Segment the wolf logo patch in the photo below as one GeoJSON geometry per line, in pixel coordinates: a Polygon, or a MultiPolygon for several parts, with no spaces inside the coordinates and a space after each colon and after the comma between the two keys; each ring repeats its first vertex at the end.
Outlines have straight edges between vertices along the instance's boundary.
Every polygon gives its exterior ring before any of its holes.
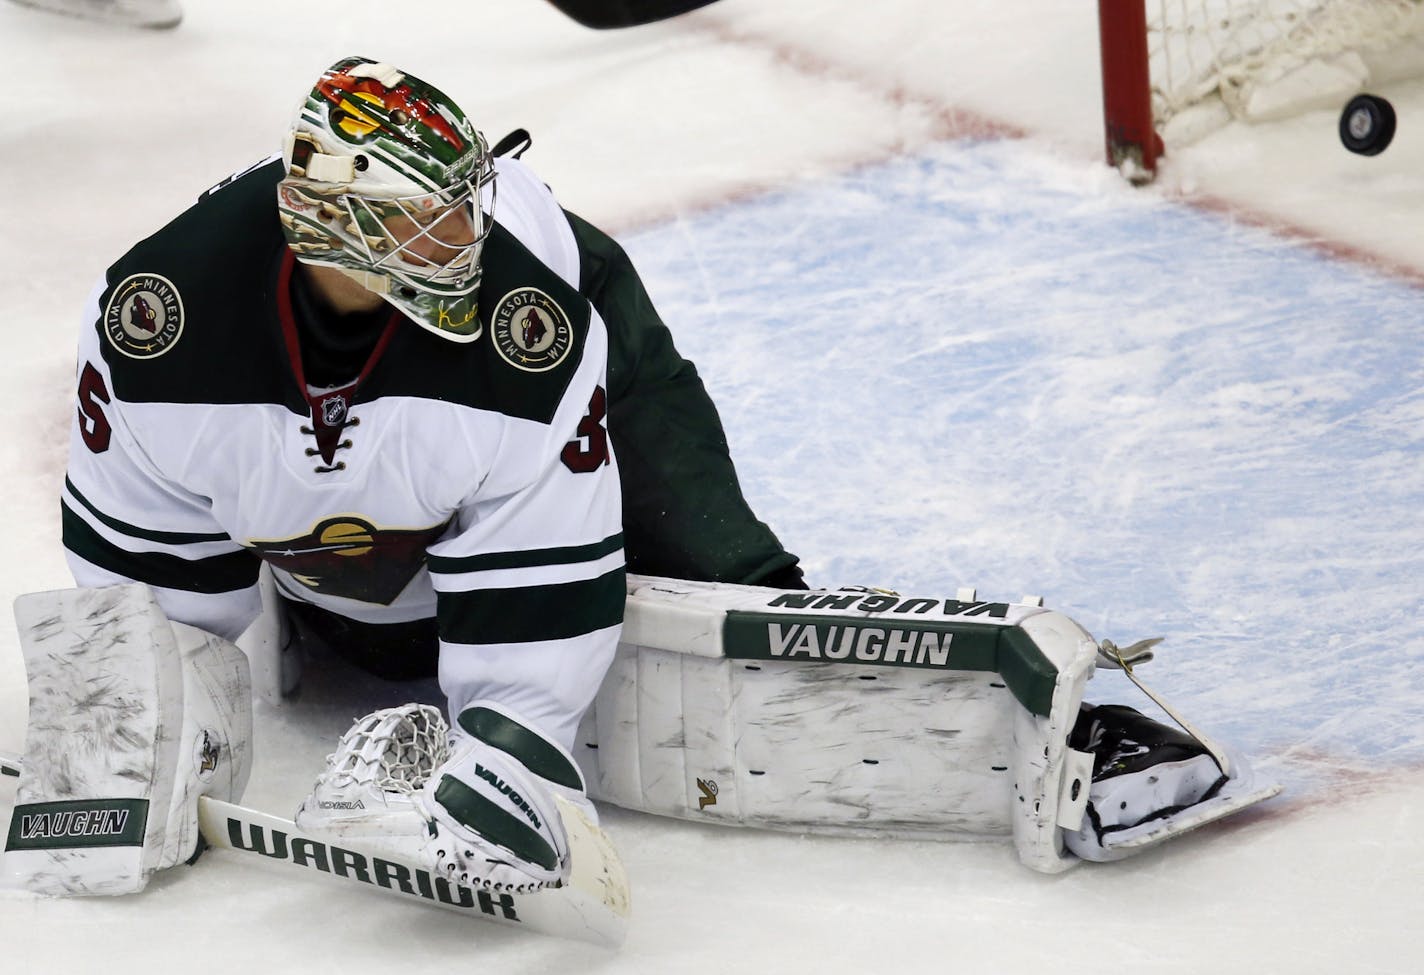
{"type": "Polygon", "coordinates": [[[154,274],[130,275],[114,288],[104,312],[102,325],[106,336],[113,347],[126,356],[137,359],[152,359],[164,354],[174,346],[182,335],[184,320],[183,304],[177,289],[167,278],[154,274]]]}
{"type": "Polygon", "coordinates": [[[492,317],[492,335],[495,346],[502,358],[517,368],[529,372],[545,372],[556,367],[566,359],[573,346],[573,333],[568,316],[550,296],[538,289],[525,287],[509,292],[495,306],[492,317]]]}

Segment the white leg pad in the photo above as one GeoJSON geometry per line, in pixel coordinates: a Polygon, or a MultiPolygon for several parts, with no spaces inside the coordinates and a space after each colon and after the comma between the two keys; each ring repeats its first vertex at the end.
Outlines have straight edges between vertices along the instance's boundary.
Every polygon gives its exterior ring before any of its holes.
{"type": "Polygon", "coordinates": [[[301,661],[296,649],[286,612],[283,607],[269,566],[264,563],[260,571],[259,582],[262,610],[258,617],[238,639],[236,644],[248,658],[254,696],[275,708],[296,692],[301,676],[301,661]]]}
{"type": "Polygon", "coordinates": [[[1025,864],[1052,873],[1078,862],[1062,847],[1060,822],[1081,822],[1091,763],[1065,745],[1096,658],[1096,642],[1070,618],[1030,605],[993,604],[961,599],[911,599],[871,592],[785,593],[764,589],[630,576],[623,644],[580,732],[578,754],[593,796],[625,807],[693,820],[832,833],[857,832],[911,836],[1012,836],[1025,864]]]}
{"type": "Polygon", "coordinates": [[[34,891],[55,894],[118,894],[141,890],[153,872],[190,858],[198,847],[197,799],[204,794],[235,802],[245,787],[251,761],[251,690],[246,659],[233,644],[193,627],[170,623],[145,585],[28,594],[16,600],[15,615],[29,680],[29,730],[4,861],[6,881],[34,891]]]}

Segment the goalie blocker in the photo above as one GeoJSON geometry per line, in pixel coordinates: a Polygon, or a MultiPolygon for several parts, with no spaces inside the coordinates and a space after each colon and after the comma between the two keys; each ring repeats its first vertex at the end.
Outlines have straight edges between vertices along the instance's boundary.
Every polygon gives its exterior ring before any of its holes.
{"type": "Polygon", "coordinates": [[[1015,604],[978,601],[970,590],[952,599],[910,598],[875,590],[791,592],[629,575],[623,643],[580,732],[578,754],[592,797],[637,810],[691,820],[830,833],[862,832],[906,837],[1011,836],[1023,864],[1047,873],[1062,871],[1082,858],[1116,860],[1276,794],[1278,786],[1256,784],[1240,758],[1229,759],[1201,736],[1180,734],[1125,708],[1083,709],[1084,687],[1104,658],[1096,641],[1074,621],[1031,600],[1015,604]],[[1167,760],[1148,769],[1139,756],[1149,750],[1167,760]]]}
{"type": "Polygon", "coordinates": [[[153,873],[194,857],[199,845],[198,800],[203,794],[224,800],[239,799],[250,773],[251,690],[247,660],[236,646],[202,630],[168,620],[145,585],[131,584],[101,589],[76,589],[28,594],[16,599],[15,616],[29,681],[29,729],[2,866],[10,884],[47,894],[121,894],[142,890],[153,873]]]}

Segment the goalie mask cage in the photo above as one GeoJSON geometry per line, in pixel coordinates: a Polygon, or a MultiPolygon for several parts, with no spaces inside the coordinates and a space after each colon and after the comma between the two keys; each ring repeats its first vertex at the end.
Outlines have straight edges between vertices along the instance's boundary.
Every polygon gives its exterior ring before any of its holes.
{"type": "Polygon", "coordinates": [[[1134,182],[1150,182],[1167,147],[1188,145],[1234,119],[1267,122],[1319,108],[1342,107],[1348,98],[1370,85],[1424,75],[1424,0],[1098,0],[1107,160],[1134,182]]]}

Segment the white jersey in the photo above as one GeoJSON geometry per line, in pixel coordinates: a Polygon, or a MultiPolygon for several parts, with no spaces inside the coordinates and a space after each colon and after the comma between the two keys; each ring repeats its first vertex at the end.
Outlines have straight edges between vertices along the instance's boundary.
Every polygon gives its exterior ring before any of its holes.
{"type": "Polygon", "coordinates": [[[471,700],[492,699],[517,710],[567,745],[615,650],[622,615],[624,562],[617,469],[604,426],[608,334],[597,310],[579,292],[579,251],[567,219],[545,186],[517,161],[499,160],[497,224],[486,245],[479,313],[485,333],[472,344],[452,344],[417,327],[395,311],[359,381],[319,390],[306,384],[289,284],[294,264],[278,224],[274,197],[281,163],[266,163],[228,182],[114,264],[92,296],[78,355],[78,406],[63,497],[64,542],[77,583],[90,587],[137,579],[151,586],[170,617],[234,639],[258,614],[257,570],[266,561],[283,594],[367,623],[436,618],[440,637],[440,678],[454,716],[471,700]]]}

